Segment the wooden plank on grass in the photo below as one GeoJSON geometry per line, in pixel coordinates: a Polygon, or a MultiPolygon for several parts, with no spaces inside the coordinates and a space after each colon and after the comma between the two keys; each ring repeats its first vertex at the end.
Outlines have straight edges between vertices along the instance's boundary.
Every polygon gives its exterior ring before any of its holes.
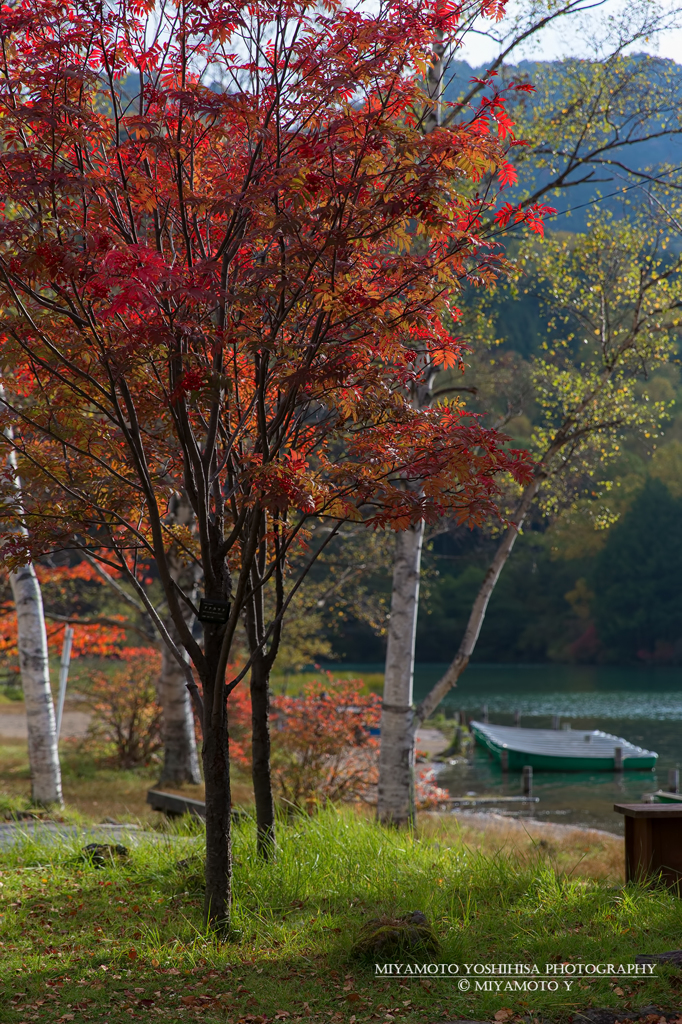
{"type": "Polygon", "coordinates": [[[189,814],[202,818],[206,817],[205,802],[166,792],[150,789],[147,794],[147,803],[155,810],[161,811],[171,817],[189,814]]]}

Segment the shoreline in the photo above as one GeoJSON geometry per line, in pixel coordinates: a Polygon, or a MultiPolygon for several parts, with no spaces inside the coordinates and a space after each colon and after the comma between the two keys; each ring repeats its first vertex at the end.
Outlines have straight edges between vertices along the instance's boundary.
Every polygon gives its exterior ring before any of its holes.
{"type": "Polygon", "coordinates": [[[603,829],[592,827],[543,821],[530,817],[516,818],[502,814],[496,811],[459,811],[447,812],[447,817],[462,819],[466,822],[478,823],[483,826],[498,827],[503,824],[513,831],[528,833],[529,828],[542,831],[548,836],[554,836],[558,838],[574,838],[583,837],[598,840],[608,839],[623,842],[623,835],[603,829]]]}
{"type": "Polygon", "coordinates": [[[621,885],[625,879],[625,853],[623,837],[598,828],[539,821],[531,818],[514,818],[491,811],[466,811],[444,814],[437,811],[423,811],[418,814],[417,823],[418,832],[424,837],[443,845],[451,846],[459,842],[474,853],[488,857],[511,856],[525,865],[544,861],[561,875],[575,880],[596,881],[621,885]]]}

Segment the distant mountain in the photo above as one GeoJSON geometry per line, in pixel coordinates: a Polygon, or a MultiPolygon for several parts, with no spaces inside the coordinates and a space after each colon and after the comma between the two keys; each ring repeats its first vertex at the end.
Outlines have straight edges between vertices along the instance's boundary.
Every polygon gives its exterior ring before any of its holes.
{"type": "MultiPolygon", "coordinates": [[[[503,67],[496,80],[501,86],[513,79],[531,82],[536,91],[531,94],[518,94],[517,104],[510,97],[509,106],[519,125],[519,137],[530,140],[530,146],[512,151],[521,180],[514,196],[533,192],[568,170],[567,182],[584,182],[544,195],[543,200],[559,210],[552,227],[572,231],[585,230],[588,213],[596,203],[617,213],[624,199],[631,205],[644,201],[646,190],[634,171],[645,171],[682,184],[682,66],[673,61],[641,54],[601,64],[585,60],[547,61],[525,61],[503,67]]],[[[473,79],[485,76],[485,67],[474,68],[464,61],[453,61],[449,68],[445,99],[454,103],[468,93],[473,79]]]]}

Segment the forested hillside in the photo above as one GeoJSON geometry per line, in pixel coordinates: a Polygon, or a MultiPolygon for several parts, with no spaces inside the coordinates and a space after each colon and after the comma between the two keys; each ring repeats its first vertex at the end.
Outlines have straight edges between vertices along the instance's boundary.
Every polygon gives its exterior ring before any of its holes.
{"type": "MultiPolygon", "coordinates": [[[[677,342],[668,360],[651,371],[640,392],[646,402],[663,404],[658,431],[623,430],[619,451],[597,471],[592,481],[578,480],[574,495],[557,511],[535,510],[492,596],[473,660],[486,662],[682,663],[682,391],[677,342]]],[[[682,67],[672,61],[640,55],[620,59],[596,81],[594,65],[587,61],[525,62],[501,69],[499,81],[530,80],[536,91],[518,101],[514,113],[531,145],[515,161],[520,177],[513,194],[521,197],[541,191],[550,174],[566,171],[566,187],[541,197],[560,211],[549,223],[550,232],[570,246],[596,223],[636,222],[642,207],[652,204],[648,189],[652,181],[673,181],[682,165],[682,138],[670,126],[667,115],[682,97],[682,67]],[[570,109],[585,109],[608,87],[617,96],[610,116],[592,125],[582,140],[559,136],[570,109]],[[532,134],[542,121],[544,134],[532,134]]],[[[486,358],[471,357],[465,380],[455,382],[470,408],[490,419],[491,406],[516,444],[526,448],[538,423],[539,406],[526,383],[532,362],[552,345],[560,332],[546,299],[547,282],[530,273],[482,300],[468,293],[470,341],[479,348],[484,335],[494,372],[486,370],[486,358]],[[504,406],[517,405],[505,418],[504,406]]],[[[452,658],[497,541],[494,528],[470,530],[448,523],[428,540],[417,633],[417,661],[445,662],[452,658]]],[[[385,652],[380,628],[364,615],[337,608],[325,618],[325,636],[336,656],[349,661],[381,661],[385,652]]],[[[465,95],[484,70],[459,61],[450,66],[446,95],[452,103],[465,95]]],[[[390,585],[389,561],[382,570],[376,566],[365,580],[385,618],[390,585]]],[[[666,261],[680,248],[679,225],[664,217],[666,261]]],[[[507,248],[513,258],[520,257],[513,244],[507,248]]]]}
{"type": "MultiPolygon", "coordinates": [[[[682,166],[682,138],[671,125],[671,116],[682,101],[682,66],[676,62],[646,54],[617,57],[602,64],[586,60],[544,61],[523,60],[500,68],[496,80],[501,89],[511,82],[530,83],[535,91],[514,97],[510,105],[521,138],[531,141],[518,152],[514,161],[520,177],[513,196],[525,196],[543,190],[558,174],[566,173],[563,189],[552,189],[543,197],[558,210],[550,223],[554,230],[585,231],[592,205],[619,213],[643,202],[648,182],[669,180],[682,166]],[[604,94],[610,95],[608,106],[604,105],[604,94]]],[[[474,82],[486,73],[484,67],[474,68],[463,61],[453,61],[448,70],[447,99],[453,103],[468,95],[474,82]]]]}

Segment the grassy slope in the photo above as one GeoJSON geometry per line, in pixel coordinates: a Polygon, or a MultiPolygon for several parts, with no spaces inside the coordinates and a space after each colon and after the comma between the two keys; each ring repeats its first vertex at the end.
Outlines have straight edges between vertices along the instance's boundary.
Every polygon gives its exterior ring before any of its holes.
{"type": "Polygon", "coordinates": [[[350,947],[362,923],[377,914],[424,910],[442,938],[441,962],[476,962],[631,961],[637,952],[666,950],[681,945],[682,903],[667,892],[562,876],[538,846],[536,858],[509,853],[486,856],[445,831],[420,839],[384,830],[354,815],[330,812],[280,825],[280,854],[270,866],[255,862],[253,831],[248,823],[236,829],[235,921],[239,941],[216,947],[201,931],[200,860],[180,868],[177,862],[201,847],[201,838],[188,836],[137,846],[128,862],[98,870],[75,858],[75,850],[28,846],[0,854],[0,930],[3,1022],[93,1021],[117,1024],[132,1018],[219,1021],[294,1019],[345,1022],[383,1021],[432,1022],[460,1017],[490,1020],[500,1008],[563,1020],[579,1007],[657,1004],[670,1009],[680,1007],[679,971],[659,968],[660,979],[623,986],[619,995],[608,981],[575,983],[571,994],[461,994],[451,980],[405,980],[374,978],[372,968],[349,959],[350,947]]]}

